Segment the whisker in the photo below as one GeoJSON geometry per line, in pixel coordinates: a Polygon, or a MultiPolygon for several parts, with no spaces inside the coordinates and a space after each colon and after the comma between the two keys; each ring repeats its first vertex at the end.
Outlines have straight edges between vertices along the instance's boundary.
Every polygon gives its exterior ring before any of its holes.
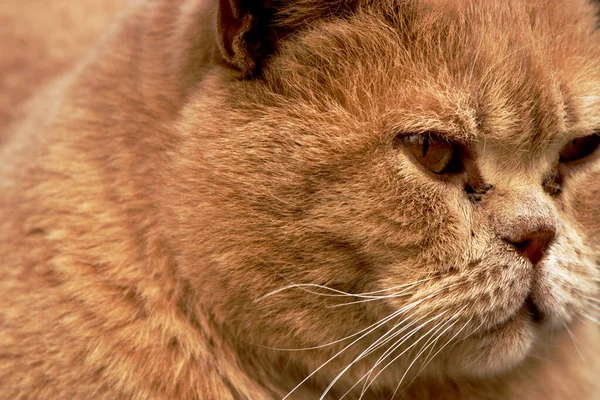
{"type": "Polygon", "coordinates": [[[290,289],[296,288],[304,290],[306,292],[320,296],[329,297],[359,297],[372,298],[375,296],[364,296],[357,294],[353,294],[332,288],[323,285],[306,283],[304,284],[291,284],[278,289],[274,290],[255,300],[255,302],[259,302],[271,296],[290,289]],[[330,294],[318,292],[307,289],[308,288],[314,288],[326,290],[337,294],[330,294]]]}
{"type": "MultiPolygon", "coordinates": [[[[419,321],[430,315],[426,314],[404,326],[400,329],[394,332],[394,330],[404,322],[403,320],[396,324],[369,347],[375,346],[370,350],[364,354],[363,359],[380,348],[400,334],[416,324],[419,321]],[[391,335],[384,340],[383,340],[386,335],[391,335]]],[[[369,373],[366,373],[340,398],[340,400],[352,391],[369,373]]],[[[407,319],[411,317],[417,313],[414,313],[406,317],[407,319]]],[[[407,334],[408,335],[412,334],[415,331],[412,331],[407,334]]]]}
{"type": "Polygon", "coordinates": [[[582,362],[588,367],[590,366],[587,363],[580,350],[576,340],[570,328],[569,328],[568,324],[565,323],[564,326],[573,343],[576,350],[582,362]]]}
{"type": "Polygon", "coordinates": [[[255,344],[256,346],[272,350],[281,351],[299,351],[314,350],[324,348],[344,341],[359,335],[362,333],[367,331],[375,325],[381,323],[385,323],[401,314],[404,310],[397,310],[397,311],[367,327],[355,333],[340,339],[321,345],[309,347],[301,348],[279,348],[273,347],[263,346],[259,344],[255,344]]]}
{"type": "Polygon", "coordinates": [[[352,305],[380,300],[388,298],[394,298],[413,295],[415,293],[408,291],[413,288],[411,287],[399,292],[390,295],[380,296],[379,296],[375,298],[371,298],[360,300],[338,304],[328,307],[330,308],[334,308],[352,305]]]}
{"type": "MultiPolygon", "coordinates": [[[[456,313],[449,319],[445,322],[434,332],[431,337],[425,344],[425,348],[420,352],[417,355],[413,361],[409,366],[401,379],[400,385],[408,371],[420,356],[422,352],[426,350],[429,342],[437,332],[443,328],[447,323],[453,320],[459,318],[460,314],[467,306],[465,306],[456,313]]],[[[403,354],[401,353],[385,365],[383,369],[372,379],[371,383],[388,367],[399,358],[403,354]]],[[[443,335],[446,331],[456,324],[455,321],[451,326],[445,329],[439,336],[443,335]]],[[[419,339],[415,344],[419,342],[422,339],[419,339]]]]}
{"type": "MultiPolygon", "coordinates": [[[[425,314],[425,315],[412,322],[398,331],[394,332],[390,337],[386,339],[371,351],[364,356],[368,355],[390,341],[391,340],[396,337],[404,331],[409,328],[420,320],[428,316],[430,314],[425,314]]],[[[422,299],[414,303],[411,303],[415,306],[408,305],[402,308],[410,309],[424,301],[429,299],[433,297],[446,289],[458,285],[456,284],[452,284],[438,290],[434,292],[422,299]]],[[[405,321],[401,321],[389,330],[386,334],[381,337],[378,341],[383,339],[387,335],[394,331],[395,328],[405,321]]],[[[406,318],[410,317],[415,314],[412,314],[406,318]]],[[[372,344],[375,345],[376,343],[372,344]]]]}
{"type": "MultiPolygon", "coordinates": [[[[343,348],[333,356],[327,360],[312,372],[293,388],[282,400],[285,400],[296,390],[309,379],[328,364],[334,359],[365,337],[395,317],[417,306],[421,303],[435,296],[441,292],[451,287],[461,284],[461,282],[459,282],[439,289],[423,298],[403,307],[389,316],[379,322],[372,325],[372,327],[359,337],[343,348]]],[[[357,360],[356,358],[351,365],[357,360]]]]}
{"type": "MultiPolygon", "coordinates": [[[[378,366],[388,357],[405,343],[412,335],[432,321],[444,315],[448,310],[434,317],[417,327],[397,341],[391,346],[384,353],[376,362],[372,368],[368,371],[366,375],[370,376],[377,366],[378,366]]],[[[362,390],[361,396],[365,393],[368,388],[378,377],[389,366],[408,351],[415,347],[423,339],[433,332],[437,332],[436,329],[445,324],[445,322],[441,324],[437,324],[408,347],[390,361],[370,380],[368,384],[365,381],[365,385],[362,390]]]]}
{"type": "MultiPolygon", "coordinates": [[[[364,358],[365,355],[370,349],[372,345],[371,345],[358,356],[347,366],[338,374],[328,386],[325,390],[323,394],[321,395],[320,400],[323,400],[327,394],[333,386],[341,377],[346,372],[352,367],[355,363],[364,358]]],[[[426,324],[442,316],[444,314],[440,314],[423,323],[412,331],[414,333],[422,327],[427,325],[426,324]]],[[[412,334],[409,334],[408,338],[412,334]]]]}
{"type": "Polygon", "coordinates": [[[296,390],[304,383],[320,370],[345,351],[349,348],[368,335],[389,321],[402,313],[404,309],[400,309],[389,316],[371,326],[372,328],[356,339],[334,355],[322,364],[312,372],[293,388],[282,400],[285,400],[296,390]]]}
{"type": "MultiPolygon", "coordinates": [[[[331,388],[351,366],[357,362],[362,359],[371,352],[370,350],[385,336],[386,336],[391,330],[378,339],[360,354],[334,378],[334,379],[322,395],[321,399],[325,398],[324,397],[331,388]]],[[[421,303],[435,296],[449,287],[455,286],[458,284],[453,284],[439,289],[425,297],[406,306],[401,309],[402,313],[417,306],[421,303]]],[[[433,318],[435,319],[445,314],[443,313],[433,318]]],[[[413,332],[408,334],[410,338],[413,332]]],[[[328,363],[331,359],[327,361],[328,363]]],[[[316,372],[314,370],[313,374],[316,372]]],[[[345,349],[341,350],[344,351],[345,349]]]]}
{"type": "MultiPolygon", "coordinates": [[[[393,363],[397,358],[388,363],[371,379],[371,376],[375,369],[390,355],[400,346],[403,344],[401,342],[399,345],[397,341],[385,354],[380,357],[374,365],[365,375],[367,378],[363,385],[359,399],[360,400],[364,395],[368,389],[385,369],[393,363]]],[[[429,343],[429,340],[438,332],[439,332],[448,321],[444,321],[446,322],[439,323],[434,326],[412,345],[398,355],[401,356],[411,349],[423,339],[431,334],[431,338],[425,343],[429,343]]],[[[404,342],[409,338],[410,338],[415,331],[411,332],[411,333],[400,341],[404,342]]]]}
{"type": "MultiPolygon", "coordinates": [[[[429,344],[426,343],[425,347],[416,355],[413,361],[409,364],[397,385],[395,390],[393,393],[392,398],[394,398],[397,392],[401,386],[405,378],[412,367],[418,360],[423,353],[431,346],[435,345],[435,344],[443,334],[456,325],[459,321],[455,321],[444,329],[441,333],[437,335],[436,339],[429,344]]],[[[433,339],[433,333],[432,336],[433,339]]]]}
{"type": "Polygon", "coordinates": [[[271,296],[289,289],[298,288],[315,295],[330,297],[354,297],[370,299],[386,298],[394,295],[394,292],[390,295],[384,295],[380,296],[375,294],[405,288],[409,288],[417,285],[417,284],[429,281],[435,278],[427,278],[405,284],[399,285],[393,287],[369,292],[359,293],[349,293],[323,285],[308,283],[292,283],[289,285],[272,291],[253,301],[256,303],[261,301],[271,296]],[[313,291],[309,288],[327,290],[336,294],[330,294],[313,291]]]}
{"type": "Polygon", "coordinates": [[[584,298],[593,302],[595,302],[600,303],[600,298],[596,298],[588,296],[581,296],[584,298]]]}
{"type": "Polygon", "coordinates": [[[586,319],[582,318],[583,313],[579,313],[575,315],[575,316],[579,322],[580,322],[586,326],[586,327],[590,327],[590,321],[586,319]]]}
{"type": "Polygon", "coordinates": [[[383,335],[375,342],[369,347],[373,347],[363,356],[363,358],[367,356],[376,351],[410,328],[416,324],[421,320],[429,316],[431,314],[426,314],[403,326],[400,329],[396,330],[396,328],[416,314],[415,312],[404,319],[395,325],[383,335]]]}
{"type": "MultiPolygon", "coordinates": [[[[368,355],[379,348],[387,343],[392,340],[404,331],[422,319],[428,316],[430,314],[425,314],[425,315],[412,322],[406,326],[395,332],[388,338],[387,338],[364,356],[368,355]]],[[[427,300],[433,297],[448,288],[457,285],[455,284],[445,287],[440,289],[420,300],[414,305],[419,305],[422,301],[427,300]]],[[[393,332],[396,327],[405,321],[401,321],[389,330],[386,334],[381,337],[378,341],[383,339],[387,335],[393,332]]],[[[381,357],[385,357],[390,349],[388,349],[381,357]]],[[[408,318],[415,314],[412,314],[406,318],[408,318]]],[[[374,345],[378,343],[374,343],[374,345]]]]}
{"type": "Polygon", "coordinates": [[[581,316],[582,316],[595,324],[600,326],[600,320],[597,319],[586,314],[581,314],[581,316]]]}
{"type": "MultiPolygon", "coordinates": [[[[378,359],[375,366],[376,366],[385,358],[390,354],[397,349],[396,345],[401,344],[413,334],[423,326],[418,326],[420,327],[415,328],[394,342],[394,344],[387,349],[378,359]]],[[[393,340],[405,331],[413,326],[423,319],[432,314],[425,314],[425,315],[412,322],[400,330],[396,332],[383,342],[379,348],[393,340]]],[[[432,320],[430,320],[421,325],[425,325],[432,320]]]]}
{"type": "Polygon", "coordinates": [[[376,291],[360,293],[362,295],[370,295],[383,292],[390,291],[416,285],[417,284],[427,282],[432,280],[436,278],[432,277],[428,277],[430,278],[426,278],[408,283],[403,284],[394,286],[389,288],[377,290],[376,291]]]}
{"type": "MultiPolygon", "coordinates": [[[[448,346],[472,321],[473,317],[471,317],[456,334],[451,337],[444,345],[429,358],[429,354],[426,358],[426,362],[419,370],[415,376],[407,386],[410,386],[417,378],[426,367],[430,364],[432,360],[448,346]]],[[[467,338],[477,331],[483,324],[483,323],[476,328],[468,335],[461,340],[463,340],[467,338]]]]}
{"type": "MultiPolygon", "coordinates": [[[[377,323],[377,322],[365,328],[360,331],[340,339],[321,345],[309,347],[301,348],[281,348],[259,345],[261,344],[250,343],[254,345],[263,348],[278,351],[301,351],[314,350],[323,348],[342,342],[358,335],[368,330],[377,323]]],[[[444,290],[453,286],[455,286],[458,284],[453,284],[437,290],[424,298],[409,304],[403,307],[388,317],[384,318],[386,323],[390,320],[386,318],[393,319],[392,315],[396,316],[413,308],[421,303],[426,300],[430,299],[444,290]]],[[[380,322],[384,320],[380,320],[380,322]]]]}
{"type": "MultiPolygon", "coordinates": [[[[309,347],[301,348],[280,348],[265,346],[258,344],[253,344],[256,346],[272,350],[281,351],[302,351],[319,349],[327,347],[344,341],[361,334],[380,322],[387,322],[400,314],[410,310],[415,307],[421,302],[427,298],[420,300],[417,302],[409,304],[394,312],[394,313],[387,317],[355,333],[340,339],[321,345],[309,347]]],[[[387,332],[382,337],[387,335],[391,331],[402,323],[402,321],[398,323],[387,332]]],[[[407,318],[411,316],[415,314],[410,314],[407,318]]]]}
{"type": "MultiPolygon", "coordinates": [[[[344,306],[349,305],[363,303],[371,301],[383,299],[388,298],[394,298],[406,296],[411,295],[411,292],[406,293],[410,288],[405,289],[405,290],[388,295],[380,296],[376,298],[349,302],[332,306],[328,308],[335,308],[344,306]]],[[[457,286],[461,284],[460,282],[447,286],[437,291],[436,293],[452,287],[457,286]]]]}

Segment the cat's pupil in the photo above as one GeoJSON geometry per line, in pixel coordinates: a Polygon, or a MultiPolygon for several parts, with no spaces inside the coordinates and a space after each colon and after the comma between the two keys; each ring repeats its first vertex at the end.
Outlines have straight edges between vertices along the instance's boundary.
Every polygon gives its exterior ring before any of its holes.
{"type": "Polygon", "coordinates": [[[455,146],[434,133],[431,133],[426,135],[418,134],[404,136],[402,135],[398,136],[399,141],[412,155],[420,164],[430,171],[439,174],[443,174],[447,172],[453,172],[452,164],[456,157],[455,146]]]}

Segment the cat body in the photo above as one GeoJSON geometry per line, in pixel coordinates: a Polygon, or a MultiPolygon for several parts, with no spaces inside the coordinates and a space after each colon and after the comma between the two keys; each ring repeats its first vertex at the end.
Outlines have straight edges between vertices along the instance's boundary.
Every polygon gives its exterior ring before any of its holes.
{"type": "Polygon", "coordinates": [[[595,28],[596,7],[585,1],[536,0],[531,2],[356,0],[246,2],[242,1],[175,0],[137,2],[122,16],[91,52],[65,74],[40,88],[27,105],[28,118],[11,120],[0,149],[0,397],[35,399],[310,399],[317,398],[382,399],[600,399],[600,302],[600,151],[573,157],[564,148],[581,137],[593,144],[600,125],[600,37],[595,28]],[[457,167],[432,173],[423,138],[442,154],[451,146],[457,167]],[[415,142],[423,153],[410,154],[415,142]]]}

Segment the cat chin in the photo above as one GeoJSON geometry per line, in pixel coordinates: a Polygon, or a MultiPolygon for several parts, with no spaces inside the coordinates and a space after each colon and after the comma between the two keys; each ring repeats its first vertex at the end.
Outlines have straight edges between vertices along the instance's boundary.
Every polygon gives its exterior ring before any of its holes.
{"type": "Polygon", "coordinates": [[[507,372],[521,364],[532,352],[538,331],[534,321],[526,312],[521,312],[502,325],[490,330],[471,336],[460,344],[452,355],[452,359],[449,363],[448,374],[455,378],[487,378],[507,372]]]}

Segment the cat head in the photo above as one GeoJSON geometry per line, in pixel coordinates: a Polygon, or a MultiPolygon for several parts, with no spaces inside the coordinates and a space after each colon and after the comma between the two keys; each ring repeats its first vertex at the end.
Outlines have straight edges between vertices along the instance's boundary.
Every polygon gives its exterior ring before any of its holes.
{"type": "Polygon", "coordinates": [[[222,0],[216,22],[223,62],[193,92],[179,122],[180,146],[173,151],[172,186],[181,271],[196,294],[194,301],[248,349],[321,347],[312,353],[272,351],[270,357],[281,357],[309,372],[336,355],[319,373],[344,370],[341,380],[361,377],[385,351],[388,356],[375,371],[394,360],[386,372],[396,384],[418,354],[431,368],[449,375],[486,376],[506,371],[526,359],[547,335],[594,316],[600,281],[600,135],[600,39],[595,29],[595,7],[584,1],[561,2],[552,0],[492,2],[369,0],[247,2],[222,0]]]}

